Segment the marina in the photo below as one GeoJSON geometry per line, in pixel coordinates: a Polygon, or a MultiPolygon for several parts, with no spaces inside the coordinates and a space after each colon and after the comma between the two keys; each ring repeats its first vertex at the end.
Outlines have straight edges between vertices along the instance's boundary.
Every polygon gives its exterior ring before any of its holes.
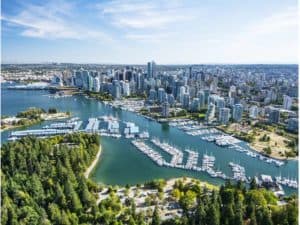
{"type": "MultiPolygon", "coordinates": [[[[87,99],[81,96],[66,98],[50,98],[46,96],[47,91],[19,91],[18,95],[11,94],[12,90],[7,90],[3,89],[2,94],[5,98],[3,115],[13,115],[31,106],[37,106],[46,108],[53,105],[58,105],[60,111],[70,111],[74,117],[78,117],[82,123],[77,130],[80,131],[86,127],[89,118],[96,118],[100,121],[98,133],[101,135],[101,143],[103,151],[100,162],[96,167],[91,176],[94,181],[109,184],[116,184],[120,185],[141,183],[152,179],[180,177],[186,176],[193,177],[218,185],[223,183],[225,179],[220,179],[211,176],[206,172],[202,170],[202,166],[198,165],[191,169],[185,169],[189,153],[187,152],[187,148],[198,153],[198,160],[202,160],[202,156],[205,154],[214,156],[216,160],[216,165],[213,169],[216,173],[221,172],[227,176],[227,178],[231,177],[232,168],[227,166],[229,162],[237,162],[244,167],[248,178],[263,174],[267,174],[274,178],[281,173],[283,177],[297,180],[298,176],[296,172],[298,167],[296,160],[284,161],[272,159],[271,163],[269,158],[251,150],[243,140],[238,144],[227,146],[218,146],[213,142],[209,142],[201,139],[201,136],[195,136],[189,135],[184,131],[172,126],[167,127],[143,116],[138,115],[129,111],[125,111],[97,101],[93,99],[87,99]],[[157,137],[180,150],[186,156],[181,163],[182,168],[174,168],[166,166],[156,166],[150,161],[145,160],[145,155],[132,150],[133,146],[131,141],[143,137],[143,132],[146,132],[144,141],[148,146],[149,138],[157,137]],[[125,122],[132,122],[139,127],[139,133],[136,137],[129,139],[125,138],[124,129],[126,126],[125,122]],[[252,151],[256,157],[245,154],[252,151]],[[111,121],[110,130],[108,130],[108,121],[111,121]],[[118,137],[118,141],[114,140],[118,137]]],[[[190,126],[199,129],[205,129],[210,128],[188,120],[185,120],[183,125],[190,126]]],[[[43,127],[52,125],[51,121],[46,121],[41,124],[27,128],[29,130],[44,130],[43,127]]],[[[11,133],[16,131],[2,131],[2,142],[6,142],[11,133]]],[[[293,193],[296,189],[286,185],[282,185],[286,194],[293,193]]],[[[61,122],[66,123],[67,120],[61,122]]]]}
{"type": "Polygon", "coordinates": [[[233,178],[231,179],[238,181],[249,182],[248,178],[246,176],[245,168],[238,164],[231,162],[230,161],[229,165],[232,169],[233,174],[233,178]]]}
{"type": "Polygon", "coordinates": [[[280,167],[284,165],[284,161],[271,158],[244,148],[239,145],[238,144],[242,142],[242,141],[230,135],[228,135],[219,130],[215,128],[210,128],[202,124],[198,124],[197,122],[188,120],[189,119],[179,119],[181,120],[176,120],[176,122],[169,122],[169,126],[173,126],[183,131],[188,135],[195,136],[200,136],[201,139],[208,142],[212,142],[219,146],[224,147],[228,147],[228,149],[233,149],[241,153],[245,153],[248,157],[256,158],[264,162],[269,163],[273,163],[278,167],[280,167]]]}
{"type": "MultiPolygon", "coordinates": [[[[202,162],[202,166],[198,167],[198,163],[199,153],[188,149],[184,149],[188,154],[185,166],[184,163],[184,153],[176,147],[166,142],[162,142],[157,138],[152,138],[151,143],[158,147],[168,154],[172,157],[170,162],[167,162],[162,155],[154,150],[141,139],[147,139],[150,137],[149,132],[145,131],[140,133],[139,128],[134,122],[123,122],[112,116],[105,116],[97,118],[95,117],[89,118],[85,128],[81,130],[79,129],[83,123],[78,117],[75,117],[63,122],[52,123],[43,127],[43,129],[16,131],[11,132],[8,140],[15,140],[27,136],[31,136],[44,137],[56,135],[66,134],[74,132],[81,132],[96,133],[105,137],[110,137],[119,138],[122,136],[119,131],[120,129],[120,122],[124,124],[124,136],[126,139],[131,138],[135,139],[131,143],[154,162],[159,166],[175,168],[200,172],[207,172],[209,176],[213,178],[230,179],[237,181],[248,182],[250,181],[251,177],[246,178],[246,172],[244,167],[238,164],[231,162],[229,162],[233,175],[232,177],[228,176],[223,172],[219,170],[217,172],[214,168],[215,164],[215,158],[213,155],[203,154],[202,162]],[[107,129],[100,129],[102,120],[102,125],[107,129]]],[[[276,185],[283,185],[294,189],[298,189],[298,182],[294,179],[283,178],[280,176],[275,177],[276,185]]],[[[246,150],[246,155],[266,161],[268,163],[274,163],[278,166],[283,166],[282,162],[262,156],[256,153],[246,150]]],[[[213,135],[215,136],[203,137],[201,138],[210,142],[215,141],[235,141],[235,139],[230,139],[231,136],[219,135],[213,135]]],[[[264,175],[262,180],[267,180],[266,175],[264,175]]],[[[236,148],[240,147],[234,143],[233,144],[236,148]]],[[[268,178],[270,183],[272,178],[268,178]]]]}

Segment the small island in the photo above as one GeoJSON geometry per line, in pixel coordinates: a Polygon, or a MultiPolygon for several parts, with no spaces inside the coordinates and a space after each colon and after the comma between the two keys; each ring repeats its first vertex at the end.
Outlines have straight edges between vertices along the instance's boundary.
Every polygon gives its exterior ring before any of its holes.
{"type": "Polygon", "coordinates": [[[72,114],[69,112],[60,112],[55,108],[50,108],[46,111],[45,109],[32,107],[24,111],[17,113],[17,115],[8,117],[9,116],[2,116],[1,121],[1,131],[13,129],[22,127],[31,126],[47,120],[53,120],[69,118],[72,114]]]}

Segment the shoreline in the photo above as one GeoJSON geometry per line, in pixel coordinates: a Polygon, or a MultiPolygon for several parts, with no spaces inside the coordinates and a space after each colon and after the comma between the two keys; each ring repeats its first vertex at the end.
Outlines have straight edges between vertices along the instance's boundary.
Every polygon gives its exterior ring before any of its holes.
{"type": "Polygon", "coordinates": [[[264,153],[264,151],[257,148],[253,146],[253,143],[248,142],[229,132],[226,132],[226,131],[222,129],[217,126],[215,128],[228,135],[230,135],[238,139],[239,140],[244,142],[250,149],[251,150],[262,155],[266,157],[272,158],[273,159],[286,161],[286,160],[290,161],[291,160],[298,160],[298,156],[292,157],[288,157],[276,155],[272,154],[268,155],[264,153]]]}
{"type": "MultiPolygon", "coordinates": [[[[244,142],[250,149],[251,150],[257,153],[261,154],[266,157],[272,158],[273,159],[287,161],[298,160],[298,156],[292,157],[288,157],[276,155],[271,154],[269,155],[265,154],[262,150],[258,149],[251,145],[251,143],[244,140],[234,135],[234,137],[244,142]]],[[[149,119],[158,123],[159,123],[163,122],[158,120],[160,120],[159,118],[155,118],[149,115],[144,115],[138,112],[135,111],[131,111],[134,113],[147,119],[149,119]]],[[[227,132],[223,129],[217,126],[212,126],[215,128],[223,132],[228,135],[232,135],[232,133],[227,132]]],[[[97,101],[99,101],[105,104],[109,103],[112,101],[107,102],[93,98],[97,101]]],[[[111,107],[118,108],[112,104],[109,104],[111,107]]],[[[169,119],[171,118],[167,118],[165,122],[169,122],[169,119]]],[[[186,118],[192,120],[194,119],[186,118]]]]}
{"type": "Polygon", "coordinates": [[[275,156],[271,154],[272,155],[269,155],[265,154],[263,150],[258,149],[251,145],[251,143],[246,142],[248,147],[253,151],[254,151],[263,155],[264,156],[275,159],[280,160],[290,160],[288,161],[296,160],[296,161],[298,160],[298,156],[294,157],[276,156],[278,155],[275,156]]]}
{"type": "MultiPolygon", "coordinates": [[[[24,128],[36,125],[45,121],[48,121],[66,119],[71,117],[71,114],[68,115],[66,112],[59,112],[54,114],[44,113],[46,114],[41,114],[41,119],[38,120],[33,122],[30,122],[30,124],[22,125],[14,125],[10,124],[4,125],[6,124],[1,125],[0,130],[0,132],[12,130],[20,128],[24,128]],[[7,126],[5,127],[3,129],[3,126],[7,126]]],[[[11,117],[6,117],[9,119],[13,119],[17,117],[13,116],[11,117]]],[[[25,119],[29,121],[31,120],[24,118],[19,118],[21,119],[25,119]]]]}
{"type": "Polygon", "coordinates": [[[87,179],[88,179],[90,174],[95,167],[100,158],[102,150],[101,143],[99,146],[99,149],[96,155],[96,157],[90,165],[86,170],[84,173],[84,177],[87,179]]]}

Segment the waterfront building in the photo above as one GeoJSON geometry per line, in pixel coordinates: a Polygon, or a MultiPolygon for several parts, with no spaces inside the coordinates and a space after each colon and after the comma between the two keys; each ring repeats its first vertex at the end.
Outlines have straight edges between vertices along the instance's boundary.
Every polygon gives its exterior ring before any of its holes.
{"type": "Polygon", "coordinates": [[[235,104],[233,107],[233,112],[232,117],[234,121],[240,122],[242,119],[243,112],[243,108],[242,104],[235,104]]]}
{"type": "Polygon", "coordinates": [[[169,112],[170,104],[168,102],[167,96],[164,100],[164,102],[162,104],[162,116],[165,117],[169,117],[169,112]]]}
{"type": "Polygon", "coordinates": [[[148,99],[153,102],[155,102],[157,99],[157,93],[155,89],[151,89],[149,93],[149,98],[148,99]]]}
{"type": "Polygon", "coordinates": [[[121,91],[122,95],[127,96],[131,95],[130,94],[130,87],[128,82],[126,80],[125,82],[123,81],[120,82],[121,86],[121,91]]]}
{"type": "Polygon", "coordinates": [[[93,91],[93,87],[94,87],[93,83],[94,79],[92,75],[90,74],[88,74],[88,86],[87,90],[89,91],[93,91]]]}
{"type": "Polygon", "coordinates": [[[129,92],[130,94],[134,94],[138,92],[137,91],[136,82],[132,79],[129,83],[129,92]]]}
{"type": "Polygon", "coordinates": [[[194,113],[195,112],[199,111],[200,107],[200,103],[199,98],[193,98],[191,105],[191,109],[194,113]]]}
{"type": "Polygon", "coordinates": [[[174,94],[169,94],[167,95],[168,101],[170,105],[171,106],[175,105],[175,99],[173,95],[174,94]]]}
{"type": "Polygon", "coordinates": [[[99,77],[95,77],[93,83],[93,91],[98,92],[100,91],[100,81],[99,77]]]}
{"type": "Polygon", "coordinates": [[[190,104],[190,95],[187,93],[183,95],[183,108],[188,109],[190,104]]]}
{"type": "Polygon", "coordinates": [[[284,95],[283,96],[283,108],[289,110],[291,109],[292,103],[292,98],[290,96],[284,95]]]}
{"type": "Polygon", "coordinates": [[[89,75],[88,71],[84,70],[83,72],[82,70],[82,74],[83,88],[84,90],[88,90],[89,89],[88,85],[89,81],[89,75]]]}
{"type": "Polygon", "coordinates": [[[212,122],[215,118],[215,105],[212,103],[211,102],[208,106],[208,109],[206,113],[206,120],[208,123],[212,122]]]}
{"type": "Polygon", "coordinates": [[[228,108],[220,108],[219,113],[219,122],[222,124],[228,124],[230,116],[230,109],[228,108]]]}
{"type": "Polygon", "coordinates": [[[184,94],[186,93],[186,90],[184,86],[181,86],[179,90],[179,100],[182,105],[183,105],[184,94]]]}
{"type": "Polygon", "coordinates": [[[63,85],[63,80],[61,76],[59,75],[55,75],[52,77],[51,84],[51,85],[58,86],[58,87],[62,87],[63,85]]]}
{"type": "Polygon", "coordinates": [[[271,108],[269,112],[269,123],[278,123],[280,119],[280,113],[279,109],[273,108],[271,108]]]}
{"type": "Polygon", "coordinates": [[[121,88],[120,84],[118,80],[113,80],[112,91],[112,95],[114,98],[115,99],[120,99],[121,97],[121,88]]]}
{"type": "Polygon", "coordinates": [[[258,107],[256,105],[252,105],[249,109],[249,117],[253,119],[256,119],[258,115],[258,107]]]}
{"type": "Polygon", "coordinates": [[[198,91],[197,96],[199,100],[199,107],[202,108],[204,107],[205,103],[205,95],[203,91],[198,91]]]}
{"type": "Polygon", "coordinates": [[[75,86],[79,88],[82,88],[83,86],[83,82],[82,75],[81,71],[75,71],[74,78],[75,76],[75,86]]]}

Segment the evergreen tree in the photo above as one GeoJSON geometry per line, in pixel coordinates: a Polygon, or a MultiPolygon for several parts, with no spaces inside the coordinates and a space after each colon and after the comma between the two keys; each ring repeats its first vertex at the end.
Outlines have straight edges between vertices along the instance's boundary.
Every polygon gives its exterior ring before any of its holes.
{"type": "Polygon", "coordinates": [[[250,224],[248,225],[257,225],[255,212],[254,210],[251,214],[250,219],[250,224]]]}
{"type": "Polygon", "coordinates": [[[160,219],[157,205],[154,210],[152,218],[151,225],[160,225],[160,219]]]}
{"type": "Polygon", "coordinates": [[[273,225],[273,223],[271,219],[270,213],[269,213],[268,209],[264,209],[262,212],[262,219],[261,224],[264,225],[273,225]]]}
{"type": "Polygon", "coordinates": [[[220,222],[219,213],[214,204],[210,204],[206,213],[206,224],[213,225],[220,225],[220,222]]]}

